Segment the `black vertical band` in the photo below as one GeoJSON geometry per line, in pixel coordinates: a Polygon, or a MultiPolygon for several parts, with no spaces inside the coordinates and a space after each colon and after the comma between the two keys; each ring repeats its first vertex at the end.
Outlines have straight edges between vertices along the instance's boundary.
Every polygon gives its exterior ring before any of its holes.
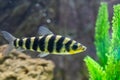
{"type": "Polygon", "coordinates": [[[54,48],[54,42],[56,38],[56,36],[52,36],[49,40],[48,43],[48,47],[47,48],[50,53],[53,52],[54,48]]]}
{"type": "Polygon", "coordinates": [[[61,37],[56,43],[56,51],[59,52],[60,52],[61,49],[63,45],[63,41],[65,40],[65,37],[61,37]]]}
{"type": "Polygon", "coordinates": [[[31,39],[29,38],[27,38],[25,44],[26,49],[30,49],[31,39]]]}
{"type": "Polygon", "coordinates": [[[14,46],[17,47],[17,40],[16,38],[13,42],[14,46]]]}
{"type": "Polygon", "coordinates": [[[39,40],[39,47],[41,51],[45,51],[45,40],[47,36],[48,35],[44,36],[39,40]]]}
{"type": "Polygon", "coordinates": [[[33,50],[35,50],[36,51],[38,47],[39,38],[35,37],[34,41],[33,42],[33,47],[32,45],[33,50]]]}
{"type": "Polygon", "coordinates": [[[65,44],[66,51],[67,49],[68,53],[70,50],[70,46],[72,42],[72,40],[71,40],[69,41],[65,44]]]}
{"type": "Polygon", "coordinates": [[[23,39],[19,39],[18,44],[21,48],[23,45],[23,39]]]}

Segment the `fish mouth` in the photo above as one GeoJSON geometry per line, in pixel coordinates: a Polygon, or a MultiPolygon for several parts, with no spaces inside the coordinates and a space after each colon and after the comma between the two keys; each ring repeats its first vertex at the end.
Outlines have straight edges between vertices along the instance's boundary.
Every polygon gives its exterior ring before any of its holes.
{"type": "Polygon", "coordinates": [[[79,47],[77,50],[73,51],[71,49],[70,54],[75,54],[80,53],[86,51],[87,47],[83,46],[79,47]]]}
{"type": "Polygon", "coordinates": [[[78,50],[81,52],[86,51],[87,47],[85,46],[81,46],[83,47],[79,47],[78,50]]]}
{"type": "Polygon", "coordinates": [[[83,50],[86,51],[87,49],[87,47],[85,46],[83,46],[83,50]]]}

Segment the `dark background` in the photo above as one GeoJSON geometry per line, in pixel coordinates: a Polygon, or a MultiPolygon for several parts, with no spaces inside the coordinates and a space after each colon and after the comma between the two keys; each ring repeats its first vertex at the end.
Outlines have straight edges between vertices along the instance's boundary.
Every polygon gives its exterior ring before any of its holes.
{"type": "MultiPolygon", "coordinates": [[[[5,30],[17,37],[25,37],[36,36],[37,32],[38,29],[40,25],[47,25],[47,26],[53,33],[62,35],[66,36],[70,36],[70,37],[87,46],[87,51],[84,52],[79,54],[74,55],[66,56],[48,55],[50,56],[45,57],[45,59],[53,60],[56,66],[54,73],[54,80],[88,80],[88,73],[83,60],[85,56],[89,55],[95,59],[97,59],[95,52],[94,39],[94,31],[96,18],[99,6],[100,6],[100,2],[102,2],[103,1],[108,3],[109,15],[109,19],[111,22],[112,16],[113,6],[114,4],[118,4],[120,1],[120,0],[0,0],[0,28],[1,30],[5,30]]],[[[0,44],[3,44],[7,43],[2,37],[0,40],[0,44]]]]}

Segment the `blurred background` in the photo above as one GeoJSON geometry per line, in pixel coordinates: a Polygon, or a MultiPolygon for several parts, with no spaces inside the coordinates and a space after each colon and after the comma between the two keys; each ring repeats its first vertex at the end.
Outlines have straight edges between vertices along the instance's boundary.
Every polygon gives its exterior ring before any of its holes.
{"type": "MultiPolygon", "coordinates": [[[[98,10],[101,1],[102,2],[103,1],[108,3],[109,16],[110,22],[112,18],[113,5],[116,4],[120,3],[120,0],[0,0],[0,29],[3,30],[7,31],[14,35],[15,36],[20,38],[23,37],[27,37],[36,36],[38,28],[42,25],[46,25],[53,33],[58,34],[65,36],[69,36],[77,41],[82,43],[83,45],[87,46],[87,51],[84,52],[79,54],[67,56],[50,55],[44,58],[44,59],[48,59],[53,61],[54,62],[56,66],[54,72],[54,80],[88,80],[88,74],[87,69],[85,65],[83,60],[85,56],[89,55],[95,59],[97,59],[96,57],[94,43],[94,31],[96,18],[98,10]]],[[[0,38],[0,45],[8,43],[2,38],[0,38]]],[[[32,57],[36,57],[36,56],[32,54],[32,57]]]]}

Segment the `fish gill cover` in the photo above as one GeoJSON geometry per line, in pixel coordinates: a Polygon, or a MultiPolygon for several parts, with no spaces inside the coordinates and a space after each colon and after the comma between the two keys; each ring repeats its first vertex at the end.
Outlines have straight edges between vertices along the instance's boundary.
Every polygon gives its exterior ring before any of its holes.
{"type": "Polygon", "coordinates": [[[102,2],[98,12],[98,15],[96,23],[95,34],[95,42],[96,52],[98,59],[98,61],[96,61],[89,56],[85,57],[84,61],[85,61],[87,68],[88,66],[89,76],[89,80],[120,80],[120,68],[119,70],[120,66],[120,52],[119,54],[120,50],[120,4],[114,5],[113,7],[114,9],[112,21],[112,37],[110,38],[109,30],[110,28],[108,18],[107,3],[104,2],[103,4],[102,2]]]}

